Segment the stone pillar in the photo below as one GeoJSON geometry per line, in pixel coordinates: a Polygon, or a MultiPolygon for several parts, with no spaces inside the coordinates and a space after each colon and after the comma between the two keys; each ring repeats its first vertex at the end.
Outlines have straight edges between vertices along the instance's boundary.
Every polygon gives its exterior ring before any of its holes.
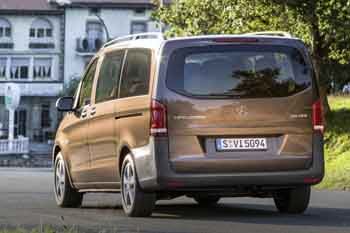
{"type": "Polygon", "coordinates": [[[14,123],[15,117],[15,111],[14,109],[10,109],[9,112],[9,130],[8,134],[9,146],[9,151],[12,151],[13,147],[14,133],[14,125],[15,121],[14,123]]]}
{"type": "Polygon", "coordinates": [[[31,127],[33,131],[32,136],[36,135],[38,136],[41,129],[41,106],[39,102],[38,104],[35,98],[35,101],[32,102],[32,110],[31,119],[32,119],[31,123],[31,127]]]}
{"type": "Polygon", "coordinates": [[[33,78],[34,63],[34,57],[31,57],[30,60],[29,67],[29,71],[28,69],[29,75],[28,80],[31,81],[32,81],[34,77],[33,78]]]}
{"type": "Polygon", "coordinates": [[[11,58],[9,57],[7,57],[6,70],[6,79],[9,80],[10,80],[11,72],[10,74],[11,70],[11,58]]]}

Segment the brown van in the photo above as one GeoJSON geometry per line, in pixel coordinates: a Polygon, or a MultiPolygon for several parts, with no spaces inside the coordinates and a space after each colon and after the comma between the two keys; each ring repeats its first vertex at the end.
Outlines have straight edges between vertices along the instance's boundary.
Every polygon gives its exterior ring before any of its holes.
{"type": "Polygon", "coordinates": [[[303,42],[286,34],[269,32],[256,34],[207,36],[166,39],[160,34],[148,33],[119,38],[106,44],[90,63],[74,96],[61,98],[57,102],[57,109],[67,112],[57,132],[53,154],[55,181],[55,198],[60,207],[77,207],[81,205],[84,194],[90,192],[120,192],[125,213],[129,216],[150,216],[157,200],[173,198],[184,195],[194,199],[199,205],[214,205],[220,198],[245,196],[256,197],[273,197],[278,211],[288,213],[302,213],[307,209],[310,197],[310,186],[320,182],[324,174],[322,109],[315,75],[309,54],[303,42]]]}

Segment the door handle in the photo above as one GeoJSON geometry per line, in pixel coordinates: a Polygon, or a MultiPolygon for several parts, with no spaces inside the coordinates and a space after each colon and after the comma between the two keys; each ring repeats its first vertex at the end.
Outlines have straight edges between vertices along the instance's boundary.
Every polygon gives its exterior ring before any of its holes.
{"type": "Polygon", "coordinates": [[[124,118],[128,118],[135,117],[143,116],[143,113],[141,112],[137,112],[139,113],[134,113],[128,114],[117,116],[114,118],[117,120],[124,118]]]}
{"type": "Polygon", "coordinates": [[[95,115],[96,113],[96,107],[93,107],[90,112],[90,115],[95,115]]]}
{"type": "Polygon", "coordinates": [[[81,114],[81,118],[86,118],[87,116],[87,111],[83,111],[81,114]]]}

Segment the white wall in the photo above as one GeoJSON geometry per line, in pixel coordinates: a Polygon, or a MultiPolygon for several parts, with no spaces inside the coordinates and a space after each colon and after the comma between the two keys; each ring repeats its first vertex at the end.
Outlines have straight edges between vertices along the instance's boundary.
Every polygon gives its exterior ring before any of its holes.
{"type": "MultiPolygon", "coordinates": [[[[59,95],[63,88],[63,84],[61,83],[19,83],[18,85],[20,89],[21,93],[21,96],[27,96],[34,97],[32,96],[47,97],[55,97],[59,95]]],[[[5,85],[0,85],[0,96],[4,96],[5,94],[5,85]]]]}
{"type": "Polygon", "coordinates": [[[0,17],[7,19],[10,23],[12,27],[12,37],[14,44],[14,51],[29,51],[29,33],[30,27],[33,21],[39,17],[42,17],[50,21],[53,26],[53,35],[54,39],[55,47],[54,51],[51,50],[50,52],[59,52],[60,46],[60,16],[31,16],[11,15],[1,15],[0,17]]]}
{"type": "Polygon", "coordinates": [[[150,16],[151,12],[149,11],[148,10],[144,16],[143,15],[135,14],[134,10],[120,10],[106,9],[101,12],[101,17],[104,19],[107,26],[110,32],[112,38],[128,35],[130,34],[131,24],[132,21],[143,21],[148,22],[148,32],[152,32],[159,31],[159,29],[156,29],[155,24],[154,22],[150,21],[150,16]]]}
{"type": "MultiPolygon", "coordinates": [[[[61,50],[61,33],[60,16],[53,16],[49,15],[45,16],[41,16],[5,15],[1,15],[0,17],[8,20],[11,25],[12,35],[12,41],[14,44],[14,48],[9,50],[4,49],[0,49],[0,57],[7,58],[8,62],[7,70],[11,69],[9,67],[11,58],[30,58],[29,79],[25,81],[32,81],[33,64],[34,58],[52,58],[52,72],[50,80],[55,81],[60,80],[60,71],[59,62],[61,50]],[[53,42],[55,45],[55,49],[30,49],[29,44],[30,40],[29,33],[33,20],[34,21],[39,18],[42,18],[47,20],[51,23],[53,31],[53,42]]],[[[56,91],[52,92],[56,94],[56,91]]]]}
{"type": "MultiPolygon", "coordinates": [[[[76,50],[77,38],[84,37],[86,33],[86,23],[90,20],[97,20],[96,16],[90,15],[87,9],[70,8],[66,8],[65,44],[65,74],[64,76],[66,84],[71,79],[75,77],[81,77],[85,67],[86,62],[92,57],[90,56],[82,56],[82,54],[78,54],[76,50]]],[[[113,38],[130,34],[131,24],[132,21],[144,21],[148,22],[148,31],[150,32],[159,31],[155,23],[150,21],[150,11],[147,11],[145,15],[134,14],[134,10],[128,9],[101,9],[100,16],[105,22],[110,34],[110,37],[113,38]]]]}
{"type": "MultiPolygon", "coordinates": [[[[7,58],[7,79],[1,79],[0,88],[0,97],[5,94],[4,86],[5,88],[4,82],[9,81],[11,58],[29,58],[28,79],[17,80],[22,96],[19,108],[27,111],[25,124],[27,134],[26,136],[32,139],[35,132],[39,129],[42,133],[47,132],[53,132],[57,125],[57,111],[53,109],[55,99],[63,87],[63,83],[56,81],[62,78],[60,75],[60,56],[62,56],[61,45],[61,16],[53,16],[49,15],[45,16],[41,16],[35,15],[31,16],[27,15],[21,15],[20,11],[15,15],[5,15],[1,14],[0,17],[6,19],[10,22],[12,31],[12,41],[14,44],[14,49],[0,49],[0,57],[7,58]],[[51,22],[53,33],[53,42],[49,39],[50,43],[52,42],[56,45],[54,49],[29,49],[30,38],[29,33],[33,21],[41,17],[51,22]],[[33,80],[33,76],[34,58],[52,58],[53,62],[51,68],[51,79],[33,80]],[[41,128],[41,104],[45,102],[50,103],[50,117],[52,121],[50,128],[41,128]]],[[[4,124],[4,128],[8,128],[8,122],[4,105],[0,103],[0,120],[4,124]]],[[[15,81],[12,78],[10,81],[15,81]]]]}

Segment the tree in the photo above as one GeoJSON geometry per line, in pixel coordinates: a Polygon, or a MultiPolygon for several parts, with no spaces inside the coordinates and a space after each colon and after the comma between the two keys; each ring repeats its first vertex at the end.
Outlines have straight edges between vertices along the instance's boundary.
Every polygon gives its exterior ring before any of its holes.
{"type": "Polygon", "coordinates": [[[181,35],[222,34],[243,33],[252,31],[277,30],[288,31],[300,38],[309,45],[313,58],[317,73],[317,77],[321,85],[320,93],[324,96],[323,102],[326,111],[329,109],[326,94],[330,81],[339,75],[339,71],[333,67],[348,67],[350,58],[350,0],[239,0],[177,0],[172,5],[160,8],[154,13],[154,17],[169,26],[168,36],[181,35]]]}
{"type": "MultiPolygon", "coordinates": [[[[294,16],[298,17],[304,25],[308,28],[308,32],[312,49],[312,53],[319,80],[321,84],[321,94],[325,97],[332,76],[333,76],[340,71],[336,69],[331,69],[332,65],[340,65],[349,64],[350,56],[350,0],[273,0],[269,2],[276,3],[284,6],[292,11],[294,16]]],[[[328,102],[324,101],[324,105],[328,111],[329,108],[328,102]]]]}
{"type": "Polygon", "coordinates": [[[75,78],[70,79],[70,81],[66,84],[64,85],[63,89],[59,94],[59,96],[63,97],[64,96],[74,96],[75,93],[80,81],[80,78],[75,77],[75,78]]]}

